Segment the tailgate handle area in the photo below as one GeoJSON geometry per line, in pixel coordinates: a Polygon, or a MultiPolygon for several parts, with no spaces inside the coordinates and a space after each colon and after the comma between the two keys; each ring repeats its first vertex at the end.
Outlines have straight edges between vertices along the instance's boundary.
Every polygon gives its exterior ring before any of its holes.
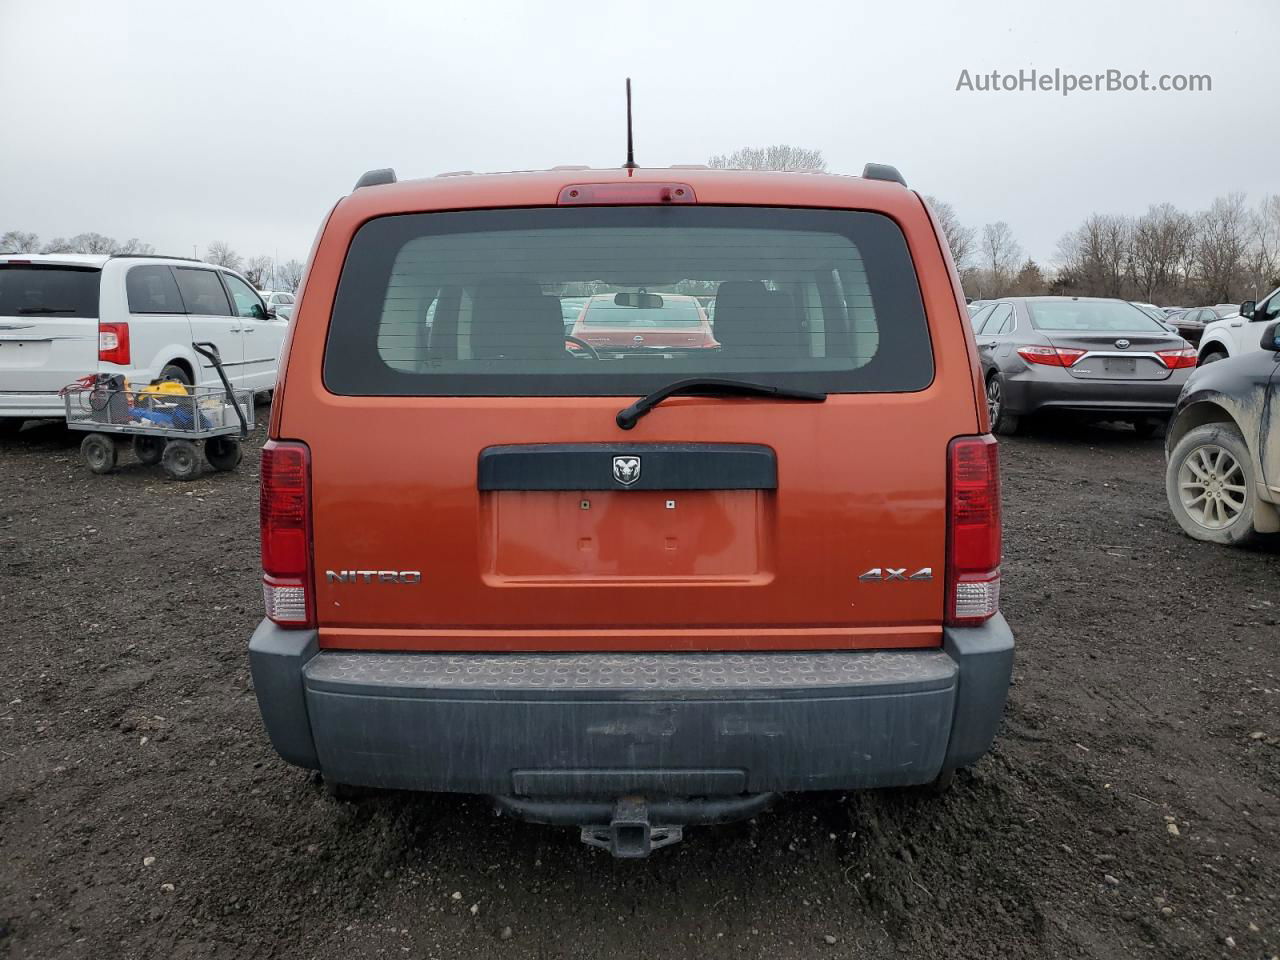
{"type": "Polygon", "coordinates": [[[756,444],[533,444],[492,446],[480,451],[477,482],[480,491],[583,491],[772,490],[777,489],[777,461],[772,447],[756,444]]]}

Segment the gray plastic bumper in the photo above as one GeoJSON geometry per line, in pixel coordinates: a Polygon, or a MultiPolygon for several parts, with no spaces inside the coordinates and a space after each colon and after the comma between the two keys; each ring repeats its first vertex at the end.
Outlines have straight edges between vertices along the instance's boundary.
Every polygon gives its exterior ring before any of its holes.
{"type": "Polygon", "coordinates": [[[264,721],[276,751],[291,764],[320,769],[336,782],[379,787],[542,797],[691,796],[895,786],[927,783],[943,771],[972,763],[989,748],[1002,714],[1012,666],[1013,635],[999,616],[982,627],[946,631],[942,650],[721,654],[445,654],[318,651],[314,631],[283,630],[264,620],[250,641],[251,668],[264,721]]]}

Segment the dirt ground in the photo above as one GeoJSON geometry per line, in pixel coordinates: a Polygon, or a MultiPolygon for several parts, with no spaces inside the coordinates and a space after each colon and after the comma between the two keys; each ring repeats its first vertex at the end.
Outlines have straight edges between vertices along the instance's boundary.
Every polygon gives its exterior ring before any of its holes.
{"type": "Polygon", "coordinates": [[[278,760],[261,731],[245,649],[261,608],[257,572],[256,441],[238,472],[181,484],[133,463],[106,477],[90,476],[78,460],[77,438],[50,424],[0,443],[0,954],[17,958],[522,957],[1273,957],[1280,949],[1280,549],[1228,550],[1185,539],[1163,504],[1161,444],[1119,429],[1085,428],[1005,441],[1005,611],[1019,642],[1010,706],[995,750],[941,798],[901,792],[791,797],[752,823],[687,831],[685,842],[642,862],[619,862],[581,845],[572,832],[495,819],[485,799],[388,794],[346,805],[328,799],[315,778],[278,760]]]}

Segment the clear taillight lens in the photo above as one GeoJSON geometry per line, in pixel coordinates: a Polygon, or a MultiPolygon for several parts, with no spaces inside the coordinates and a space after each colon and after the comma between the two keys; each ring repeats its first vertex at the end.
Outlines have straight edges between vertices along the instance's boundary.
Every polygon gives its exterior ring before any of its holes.
{"type": "Polygon", "coordinates": [[[953,626],[969,626],[981,624],[999,611],[1001,545],[1000,491],[998,465],[998,447],[993,436],[984,435],[954,438],[948,448],[948,529],[946,595],[946,622],[953,626]]]}
{"type": "Polygon", "coordinates": [[[98,327],[99,347],[99,361],[122,365],[129,365],[131,358],[129,328],[128,323],[104,323],[100,322],[98,327]]]}
{"type": "Polygon", "coordinates": [[[260,524],[264,598],[267,617],[284,626],[305,627],[314,626],[314,608],[312,596],[310,494],[310,460],[308,448],[304,444],[269,441],[263,446],[260,470],[260,524]]]}

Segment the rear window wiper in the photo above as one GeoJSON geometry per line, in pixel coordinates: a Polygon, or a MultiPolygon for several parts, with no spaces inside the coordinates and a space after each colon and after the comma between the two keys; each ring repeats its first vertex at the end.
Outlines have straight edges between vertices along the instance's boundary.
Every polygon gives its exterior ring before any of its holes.
{"type": "Polygon", "coordinates": [[[743,380],[721,378],[699,377],[678,380],[645,396],[618,412],[615,419],[618,427],[624,430],[631,430],[639,419],[668,397],[679,395],[699,395],[708,396],[719,395],[773,397],[818,402],[827,400],[827,393],[757,383],[743,380]]]}
{"type": "Polygon", "coordinates": [[[15,315],[51,314],[58,313],[75,313],[78,309],[73,307],[61,308],[57,308],[42,306],[36,307],[24,307],[17,310],[15,315]]]}

